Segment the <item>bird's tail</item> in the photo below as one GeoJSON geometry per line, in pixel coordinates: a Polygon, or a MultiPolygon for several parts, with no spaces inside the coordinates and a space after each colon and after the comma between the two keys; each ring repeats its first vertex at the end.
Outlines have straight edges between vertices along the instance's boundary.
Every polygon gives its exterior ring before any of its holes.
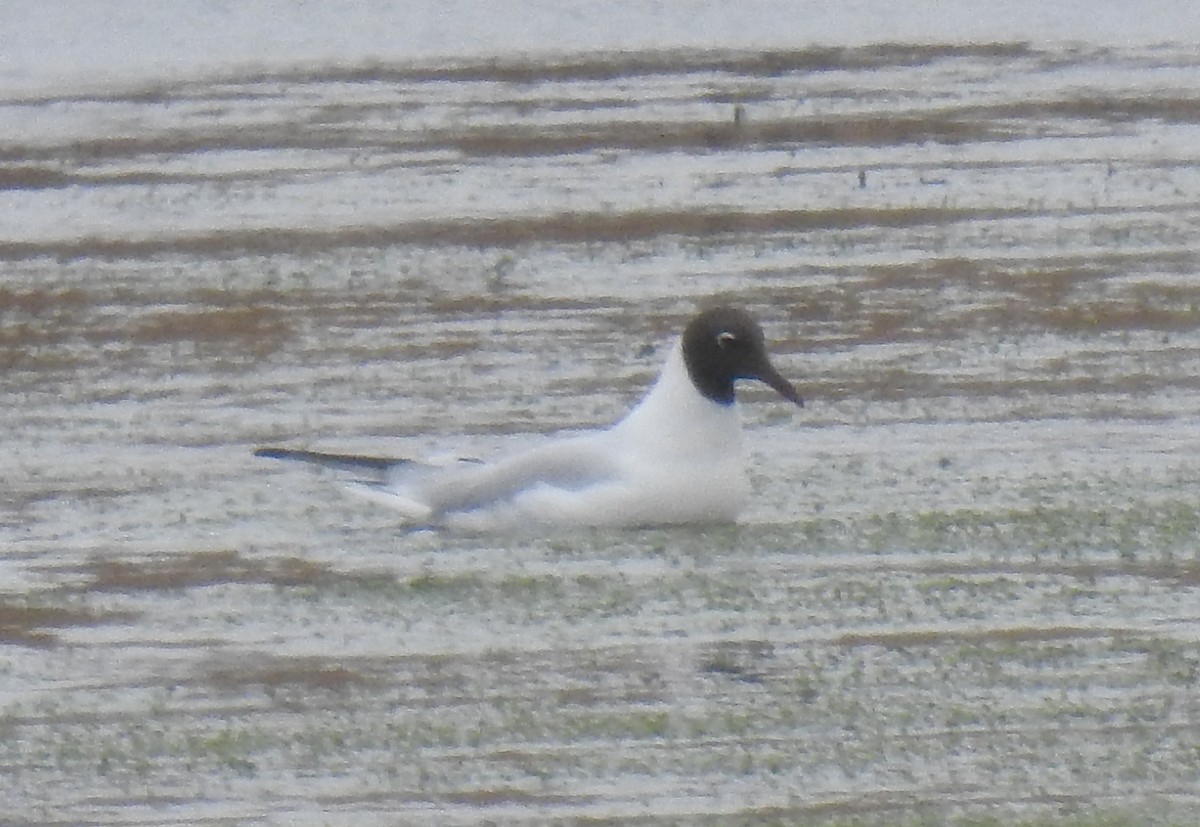
{"type": "MultiPolygon", "coordinates": [[[[337,453],[275,447],[260,447],[253,452],[256,457],[299,462],[348,475],[344,482],[349,492],[395,509],[404,515],[406,523],[420,525],[429,523],[435,516],[433,509],[424,501],[423,486],[428,477],[443,469],[440,465],[416,461],[407,458],[337,453]]],[[[458,462],[476,462],[478,460],[455,458],[458,462]]]]}

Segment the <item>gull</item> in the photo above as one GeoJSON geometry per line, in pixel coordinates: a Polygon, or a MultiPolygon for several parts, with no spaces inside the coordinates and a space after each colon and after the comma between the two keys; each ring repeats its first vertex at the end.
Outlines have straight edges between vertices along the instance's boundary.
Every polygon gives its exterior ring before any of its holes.
{"type": "Polygon", "coordinates": [[[747,312],[737,307],[716,306],[697,313],[674,342],[655,382],[637,405],[611,427],[547,439],[537,446],[485,462],[473,459],[433,463],[397,458],[333,453],[281,447],[258,447],[255,456],[303,462],[367,477],[349,483],[351,490],[398,510],[403,523],[416,527],[486,530],[540,526],[639,527],[734,521],[751,497],[735,385],[740,380],[760,380],[796,406],[804,405],[796,388],[771,364],[762,327],[747,312]]]}

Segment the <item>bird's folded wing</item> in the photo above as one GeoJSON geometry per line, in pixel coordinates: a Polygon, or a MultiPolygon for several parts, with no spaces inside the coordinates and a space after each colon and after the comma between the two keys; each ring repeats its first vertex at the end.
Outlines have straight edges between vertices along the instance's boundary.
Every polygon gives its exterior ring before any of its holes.
{"type": "Polygon", "coordinates": [[[430,480],[424,490],[425,499],[435,513],[467,511],[511,500],[539,486],[579,490],[610,481],[617,470],[614,462],[588,438],[577,438],[554,443],[492,463],[459,466],[430,480]]]}

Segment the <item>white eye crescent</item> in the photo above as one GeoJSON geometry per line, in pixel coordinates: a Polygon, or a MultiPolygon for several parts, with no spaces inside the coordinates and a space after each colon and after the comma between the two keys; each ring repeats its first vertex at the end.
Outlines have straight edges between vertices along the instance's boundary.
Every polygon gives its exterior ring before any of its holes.
{"type": "Polygon", "coordinates": [[[722,331],[717,336],[717,342],[720,347],[724,347],[731,343],[737,341],[737,335],[728,331],[722,331]]]}

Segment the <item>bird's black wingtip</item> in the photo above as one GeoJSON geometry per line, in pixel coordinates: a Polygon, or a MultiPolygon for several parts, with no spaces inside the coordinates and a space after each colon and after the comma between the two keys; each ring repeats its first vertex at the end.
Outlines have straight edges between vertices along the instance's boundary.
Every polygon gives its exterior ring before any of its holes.
{"type": "Polygon", "coordinates": [[[256,448],[252,454],[257,457],[308,463],[314,465],[337,470],[355,472],[385,473],[396,467],[409,464],[411,461],[405,458],[369,456],[341,453],[333,453],[309,450],[267,446],[256,448]]]}
{"type": "Polygon", "coordinates": [[[258,447],[253,450],[253,456],[262,458],[279,459],[289,459],[296,453],[288,449],[266,446],[268,447],[258,447]]]}

